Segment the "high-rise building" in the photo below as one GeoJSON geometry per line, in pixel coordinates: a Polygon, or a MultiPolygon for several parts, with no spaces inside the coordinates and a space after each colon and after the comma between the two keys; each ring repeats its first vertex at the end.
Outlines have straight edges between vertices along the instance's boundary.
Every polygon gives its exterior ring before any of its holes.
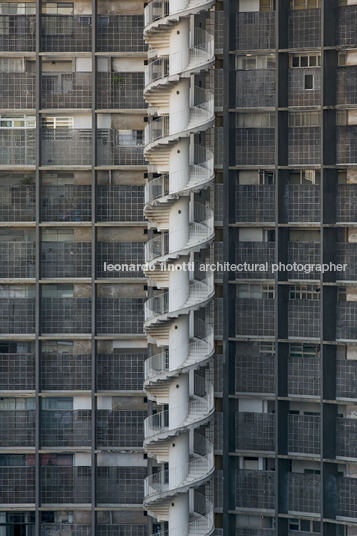
{"type": "Polygon", "coordinates": [[[148,4],[135,0],[36,2],[0,2],[0,502],[0,536],[357,536],[357,0],[154,0],[148,4]]]}
{"type": "Polygon", "coordinates": [[[357,534],[356,352],[357,326],[356,322],[357,252],[356,234],[357,152],[357,2],[353,0],[227,0],[224,5],[223,198],[223,259],[232,263],[270,264],[247,271],[223,274],[223,344],[224,348],[223,409],[223,501],[224,535],[253,536],[286,536],[298,535],[351,536],[357,534]],[[346,264],[345,269],[318,271],[320,263],[346,264]],[[270,269],[273,263],[280,264],[280,270],[270,269]],[[303,270],[300,265],[316,265],[303,270]]]}
{"type": "Polygon", "coordinates": [[[143,94],[147,48],[143,35],[143,4],[135,1],[82,1],[64,2],[0,2],[0,253],[0,534],[5,536],[145,536],[151,533],[142,504],[148,462],[143,447],[144,419],[148,413],[143,383],[147,344],[143,329],[143,307],[146,296],[145,277],[141,270],[123,272],[111,269],[110,265],[142,262],[148,230],[143,213],[146,166],[143,153],[146,110],[143,94]]]}

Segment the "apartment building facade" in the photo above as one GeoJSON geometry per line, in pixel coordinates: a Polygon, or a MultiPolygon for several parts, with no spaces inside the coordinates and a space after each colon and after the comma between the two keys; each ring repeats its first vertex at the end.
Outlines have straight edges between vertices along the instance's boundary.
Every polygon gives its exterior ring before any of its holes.
{"type": "Polygon", "coordinates": [[[356,516],[356,352],[355,290],[356,286],[355,196],[356,192],[356,86],[357,6],[355,1],[304,0],[225,2],[224,93],[223,115],[224,133],[223,200],[223,259],[228,262],[300,264],[347,264],[345,271],[256,271],[223,274],[223,334],[224,348],[223,409],[224,533],[242,536],[305,535],[353,535],[357,533],[356,516]]]}

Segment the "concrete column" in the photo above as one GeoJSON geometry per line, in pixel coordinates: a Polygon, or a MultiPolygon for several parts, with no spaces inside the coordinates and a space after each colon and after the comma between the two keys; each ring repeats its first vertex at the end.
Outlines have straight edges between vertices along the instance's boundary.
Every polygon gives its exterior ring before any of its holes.
{"type": "Polygon", "coordinates": [[[189,315],[182,315],[171,324],[169,332],[169,359],[170,369],[174,370],[178,368],[187,360],[189,353],[189,315]]]}
{"type": "Polygon", "coordinates": [[[176,251],[187,246],[189,235],[189,197],[182,197],[175,202],[175,204],[171,207],[169,215],[169,252],[176,251]]]}
{"type": "Polygon", "coordinates": [[[187,6],[189,2],[188,0],[170,0],[169,5],[169,13],[175,13],[179,11],[184,10],[187,6]]]}
{"type": "Polygon", "coordinates": [[[188,18],[186,19],[181,19],[172,30],[170,36],[169,50],[170,54],[169,74],[176,74],[185,69],[189,62],[189,42],[190,34],[189,32],[190,22],[188,18]]]}
{"type": "Polygon", "coordinates": [[[169,162],[169,189],[170,193],[179,191],[185,189],[188,183],[189,179],[190,151],[190,142],[189,138],[184,138],[175,144],[170,153],[169,162]]]}
{"type": "Polygon", "coordinates": [[[187,129],[189,123],[190,105],[190,84],[188,79],[184,79],[176,84],[170,95],[169,109],[170,117],[170,121],[169,130],[170,134],[173,134],[184,131],[187,129]]]}
{"type": "Polygon", "coordinates": [[[185,494],[181,494],[177,496],[172,499],[169,505],[169,532],[170,536],[188,536],[189,510],[189,496],[188,492],[185,494]]]}

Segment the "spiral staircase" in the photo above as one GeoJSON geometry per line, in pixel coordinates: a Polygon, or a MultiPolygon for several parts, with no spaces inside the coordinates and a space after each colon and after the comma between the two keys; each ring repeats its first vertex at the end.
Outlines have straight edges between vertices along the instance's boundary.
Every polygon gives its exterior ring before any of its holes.
{"type": "Polygon", "coordinates": [[[213,504],[201,493],[214,471],[214,457],[213,446],[204,434],[204,426],[211,420],[214,410],[213,386],[204,378],[204,367],[214,354],[213,328],[205,321],[205,309],[214,295],[213,274],[198,271],[194,264],[195,255],[201,255],[214,239],[214,214],[200,193],[209,188],[214,178],[213,154],[202,142],[205,138],[204,133],[214,125],[214,98],[212,93],[203,87],[206,74],[214,64],[214,37],[202,28],[202,16],[199,24],[195,15],[202,15],[214,5],[213,0],[154,0],[145,7],[145,37],[149,47],[149,60],[145,74],[145,98],[149,105],[149,116],[145,134],[145,156],[149,163],[149,171],[154,177],[146,184],[144,210],[153,236],[146,244],[145,257],[151,295],[145,305],[145,329],[149,342],[159,348],[145,363],[145,389],[150,400],[168,408],[151,415],[144,422],[146,452],[157,463],[156,472],[146,478],[144,507],[160,523],[168,523],[168,530],[160,533],[166,536],[209,536],[214,531],[213,504]]]}

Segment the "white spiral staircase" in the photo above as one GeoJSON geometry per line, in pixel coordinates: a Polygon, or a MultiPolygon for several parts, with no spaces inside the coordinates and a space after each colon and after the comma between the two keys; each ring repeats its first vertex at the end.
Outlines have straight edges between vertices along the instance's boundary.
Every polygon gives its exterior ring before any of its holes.
{"type": "Polygon", "coordinates": [[[204,379],[204,369],[214,352],[213,328],[204,319],[204,310],[214,295],[213,274],[192,269],[194,256],[207,248],[214,238],[214,215],[201,196],[198,204],[196,196],[211,186],[214,177],[213,154],[202,141],[206,136],[197,136],[213,126],[214,119],[214,98],[212,93],[202,86],[205,74],[214,64],[214,37],[201,28],[195,27],[195,15],[206,12],[213,6],[214,1],[192,0],[154,0],[145,7],[145,37],[149,47],[149,61],[145,75],[145,97],[148,104],[149,119],[145,134],[145,155],[153,177],[145,186],[145,213],[154,236],[147,242],[145,249],[147,272],[153,296],[145,303],[145,329],[149,342],[159,348],[145,363],[145,389],[150,400],[168,408],[150,415],[144,422],[145,439],[144,446],[148,454],[157,463],[156,472],[145,479],[145,508],[159,523],[168,522],[168,530],[160,533],[166,536],[209,536],[214,531],[213,506],[198,490],[208,482],[214,471],[214,457],[213,446],[204,435],[204,427],[212,417],[214,410],[214,387],[204,379]]]}

